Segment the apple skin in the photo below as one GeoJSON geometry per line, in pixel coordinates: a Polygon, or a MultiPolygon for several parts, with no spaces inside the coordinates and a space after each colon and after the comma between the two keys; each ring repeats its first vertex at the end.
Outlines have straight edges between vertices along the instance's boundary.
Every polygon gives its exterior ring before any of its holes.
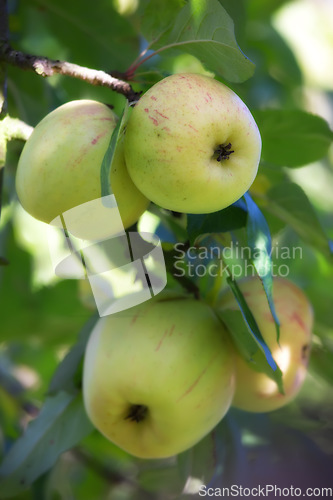
{"type": "Polygon", "coordinates": [[[249,110],[239,97],[225,85],[209,77],[198,74],[175,74],[162,80],[149,89],[140,99],[130,116],[125,135],[125,158],[129,174],[139,190],[155,203],[166,209],[188,213],[209,213],[223,209],[237,200],[249,189],[256,175],[261,152],[261,137],[257,126],[249,110]],[[220,144],[227,146],[230,142],[232,152],[227,159],[217,160],[214,154],[220,144]]]}
{"type": "MultiPolygon", "coordinates": [[[[57,216],[70,209],[101,196],[100,169],[102,161],[118,119],[108,106],[92,100],[78,100],[66,103],[50,113],[37,125],[24,147],[19,161],[16,178],[16,187],[19,200],[27,212],[38,220],[49,223],[57,216]]],[[[116,198],[124,227],[130,227],[147,208],[149,202],[136,188],[128,175],[123,154],[123,144],[120,143],[116,151],[111,173],[112,190],[116,198]]]]}
{"type": "Polygon", "coordinates": [[[173,456],[191,447],[215,427],[228,410],[234,393],[234,371],[233,348],[222,324],[208,305],[188,297],[170,297],[166,294],[161,294],[147,302],[123,312],[99,319],[91,335],[86,349],[83,374],[83,392],[86,411],[95,427],[112,442],[136,457],[153,459],[173,456]],[[140,422],[128,417],[133,404],[147,407],[147,413],[140,422]]]}
{"type": "MultiPolygon", "coordinates": [[[[275,324],[271,315],[266,296],[260,280],[254,276],[238,284],[265,340],[282,372],[285,395],[279,393],[276,383],[267,376],[254,370],[240,355],[236,353],[236,388],[232,405],[240,409],[251,412],[267,412],[280,408],[293,400],[301,388],[306,376],[310,350],[311,334],[313,326],[313,312],[311,304],[301,289],[286,278],[276,277],[273,282],[273,296],[276,312],[280,322],[280,347],[277,343],[275,324]]],[[[221,299],[219,307],[223,309],[239,309],[232,294],[229,290],[221,299]]]]}

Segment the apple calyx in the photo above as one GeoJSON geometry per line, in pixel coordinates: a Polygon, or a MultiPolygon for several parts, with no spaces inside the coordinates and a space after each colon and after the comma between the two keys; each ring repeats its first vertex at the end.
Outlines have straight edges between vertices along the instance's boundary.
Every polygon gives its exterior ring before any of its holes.
{"type": "Polygon", "coordinates": [[[302,361],[305,363],[307,363],[309,358],[310,352],[310,344],[304,344],[302,347],[302,361]]]}
{"type": "Polygon", "coordinates": [[[147,406],[139,404],[132,404],[129,409],[129,411],[126,417],[125,416],[125,420],[129,420],[138,423],[144,420],[147,414],[148,410],[147,406]]]}
{"type": "Polygon", "coordinates": [[[214,152],[214,157],[216,157],[216,160],[219,162],[223,160],[228,160],[231,154],[234,153],[234,150],[231,150],[232,145],[231,145],[230,141],[227,145],[221,144],[220,144],[214,152]]]}

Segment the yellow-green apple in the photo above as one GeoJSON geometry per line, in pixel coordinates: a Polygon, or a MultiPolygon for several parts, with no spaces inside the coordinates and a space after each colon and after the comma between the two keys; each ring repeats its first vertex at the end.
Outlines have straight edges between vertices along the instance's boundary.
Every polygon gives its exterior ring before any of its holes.
{"type": "Polygon", "coordinates": [[[210,307],[204,303],[188,297],[162,294],[145,303],[125,311],[100,319],[93,330],[86,349],[83,376],[83,392],[86,411],[96,428],[111,441],[134,456],[145,458],[160,458],[174,455],[192,446],[214,428],[228,410],[234,391],[234,370],[233,349],[225,330],[210,307]]]}
{"type": "Polygon", "coordinates": [[[256,175],[261,152],[261,137],[257,126],[249,110],[242,100],[229,88],[215,79],[198,74],[175,74],[162,80],[150,88],[141,98],[135,106],[128,123],[125,138],[125,157],[128,170],[133,182],[150,200],[164,208],[185,213],[209,213],[223,209],[237,200],[248,190],[256,175]]]}
{"type": "MultiPolygon", "coordinates": [[[[64,212],[74,207],[95,199],[101,197],[100,169],[102,161],[118,118],[107,105],[91,100],[78,100],[64,104],[47,115],[36,127],[24,147],[19,161],[16,178],[16,186],[19,199],[25,210],[37,219],[49,223],[64,212]]],[[[123,151],[123,144],[119,143],[112,166],[110,179],[111,189],[116,198],[123,224],[125,228],[133,224],[146,209],[149,202],[131,181],[126,168],[123,151]]]]}
{"type": "MultiPolygon", "coordinates": [[[[254,370],[252,366],[237,353],[236,358],[236,388],[232,405],[246,411],[257,412],[265,412],[274,410],[283,406],[295,398],[301,388],[306,376],[310,350],[311,334],[313,323],[313,313],[312,306],[302,290],[292,282],[284,278],[276,277],[273,282],[273,296],[275,307],[280,323],[280,334],[279,345],[277,341],[275,325],[268,305],[266,296],[260,280],[255,277],[243,280],[239,285],[247,303],[252,312],[264,339],[281,371],[285,394],[280,393],[275,382],[266,375],[254,370]]],[[[223,309],[238,309],[238,305],[229,290],[221,299],[219,306],[223,309]]]]}

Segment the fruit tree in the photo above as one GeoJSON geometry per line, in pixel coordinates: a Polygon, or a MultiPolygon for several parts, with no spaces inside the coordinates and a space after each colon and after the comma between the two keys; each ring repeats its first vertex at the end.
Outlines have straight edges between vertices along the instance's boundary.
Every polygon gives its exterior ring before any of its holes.
{"type": "Polygon", "coordinates": [[[316,496],[322,498],[333,495],[333,314],[333,143],[332,4],[323,0],[105,0],[101,2],[53,0],[0,0],[0,497],[21,500],[45,499],[156,500],[235,496],[316,496]]]}

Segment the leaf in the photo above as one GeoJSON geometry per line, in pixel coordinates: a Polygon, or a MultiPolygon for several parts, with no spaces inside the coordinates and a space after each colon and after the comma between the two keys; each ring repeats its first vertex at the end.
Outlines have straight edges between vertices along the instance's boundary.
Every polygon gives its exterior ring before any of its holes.
{"type": "Polygon", "coordinates": [[[252,313],[248,306],[244,297],[236,282],[229,276],[227,281],[240,309],[242,317],[242,322],[239,314],[237,315],[224,311],[218,310],[216,311],[220,318],[226,325],[235,341],[236,346],[238,346],[240,353],[247,359],[252,359],[254,363],[252,368],[262,371],[272,378],[277,384],[280,392],[284,394],[282,379],[282,373],[272,356],[271,352],[263,338],[258,326],[252,313]],[[252,336],[252,338],[258,346],[258,350],[254,352],[254,344],[248,338],[246,346],[243,341],[248,336],[252,336]],[[242,337],[242,348],[239,340],[238,335],[242,337]],[[247,334],[244,330],[244,325],[247,329],[247,334]],[[262,354],[258,351],[260,350],[262,354]]]}
{"type": "Polygon", "coordinates": [[[110,181],[112,163],[118,142],[123,134],[125,126],[127,122],[129,106],[127,102],[114,130],[113,131],[107,150],[102,161],[100,173],[101,183],[101,197],[107,196],[113,194],[112,187],[110,181]]]}
{"type": "Polygon", "coordinates": [[[281,393],[283,393],[282,377],[282,373],[277,365],[273,365],[267,358],[268,346],[264,353],[259,346],[257,342],[244,321],[243,315],[241,311],[227,310],[217,312],[219,316],[227,328],[239,353],[251,366],[256,371],[264,373],[269,377],[276,382],[281,393]]]}
{"type": "Polygon", "coordinates": [[[273,76],[274,74],[274,79],[279,81],[288,91],[288,86],[302,85],[302,74],[296,58],[293,52],[282,36],[275,30],[271,23],[266,20],[260,22],[257,18],[254,22],[248,23],[249,28],[247,33],[248,37],[247,40],[252,49],[256,49],[260,55],[261,59],[265,58],[266,66],[265,72],[273,76]]]}
{"type": "Polygon", "coordinates": [[[266,294],[270,309],[272,315],[275,323],[277,334],[277,341],[279,341],[279,321],[275,309],[272,292],[273,285],[272,262],[271,258],[272,250],[271,237],[269,227],[264,216],[249,194],[245,192],[244,197],[248,210],[246,230],[247,232],[247,242],[250,249],[251,260],[263,285],[266,294]]]}
{"type": "Polygon", "coordinates": [[[88,340],[89,340],[90,334],[95,325],[98,320],[98,316],[94,315],[84,326],[79,334],[78,341],[70,350],[58,366],[51,380],[47,394],[51,395],[59,391],[66,390],[68,393],[77,390],[77,386],[76,379],[78,370],[81,365],[88,340]]]}
{"type": "Polygon", "coordinates": [[[137,480],[140,486],[146,491],[157,494],[162,491],[165,496],[173,496],[181,493],[184,487],[185,481],[181,478],[177,467],[173,466],[161,466],[160,466],[143,470],[139,472],[137,480]]]}
{"type": "Polygon", "coordinates": [[[321,377],[325,380],[331,385],[333,384],[333,353],[327,346],[321,347],[314,345],[311,350],[310,363],[310,369],[312,370],[321,377]]]}
{"type": "Polygon", "coordinates": [[[267,193],[267,197],[269,202],[265,205],[265,209],[279,218],[291,226],[294,230],[304,241],[320,251],[326,256],[331,257],[333,250],[333,246],[331,241],[329,241],[322,227],[315,211],[305,193],[299,185],[294,183],[285,182],[273,186],[267,193]]]}
{"type": "Polygon", "coordinates": [[[65,0],[32,0],[32,2],[24,2],[19,6],[21,13],[21,18],[24,25],[24,35],[29,29],[29,45],[36,44],[36,49],[32,47],[27,49],[39,54],[38,45],[47,37],[46,43],[51,54],[42,54],[55,58],[59,57],[59,45],[64,52],[65,59],[81,65],[96,68],[104,68],[106,63],[110,65],[106,70],[111,69],[124,70],[133,58],[137,49],[137,38],[131,23],[123,16],[119,15],[113,6],[113,2],[106,0],[99,0],[99,8],[92,8],[91,0],[81,0],[79,12],[75,3],[69,3],[65,0]],[[32,34],[36,33],[35,40],[32,34]]]}
{"type": "Polygon", "coordinates": [[[152,42],[157,41],[156,43],[161,40],[162,35],[171,27],[174,22],[175,18],[184,4],[184,0],[159,0],[159,8],[156,8],[156,0],[150,0],[150,1],[145,8],[142,14],[142,24],[141,29],[142,33],[147,40],[152,42]]]}
{"type": "Polygon", "coordinates": [[[3,499],[16,495],[28,487],[40,476],[54,465],[61,453],[69,449],[75,445],[91,432],[93,428],[85,413],[81,396],[60,392],[58,394],[47,399],[38,417],[30,423],[25,433],[14,444],[5,458],[0,468],[0,489],[3,499]]]}
{"type": "Polygon", "coordinates": [[[270,164],[278,166],[299,167],[321,159],[326,155],[333,139],[333,133],[330,129],[326,121],[320,117],[301,110],[284,110],[273,109],[269,110],[260,110],[253,112],[259,127],[262,138],[262,160],[270,164]]]}
{"type": "Polygon", "coordinates": [[[183,7],[172,24],[172,28],[163,36],[150,45],[159,53],[166,50],[175,49],[188,53],[198,58],[206,68],[231,82],[243,82],[252,76],[254,72],[254,65],[240,49],[237,44],[234,32],[234,23],[226,11],[217,0],[192,0],[183,7]]]}
{"type": "Polygon", "coordinates": [[[187,232],[191,243],[193,243],[198,236],[204,234],[228,232],[245,226],[247,215],[246,206],[242,200],[238,200],[236,203],[220,211],[209,214],[199,214],[197,215],[187,214],[187,232]]]}

